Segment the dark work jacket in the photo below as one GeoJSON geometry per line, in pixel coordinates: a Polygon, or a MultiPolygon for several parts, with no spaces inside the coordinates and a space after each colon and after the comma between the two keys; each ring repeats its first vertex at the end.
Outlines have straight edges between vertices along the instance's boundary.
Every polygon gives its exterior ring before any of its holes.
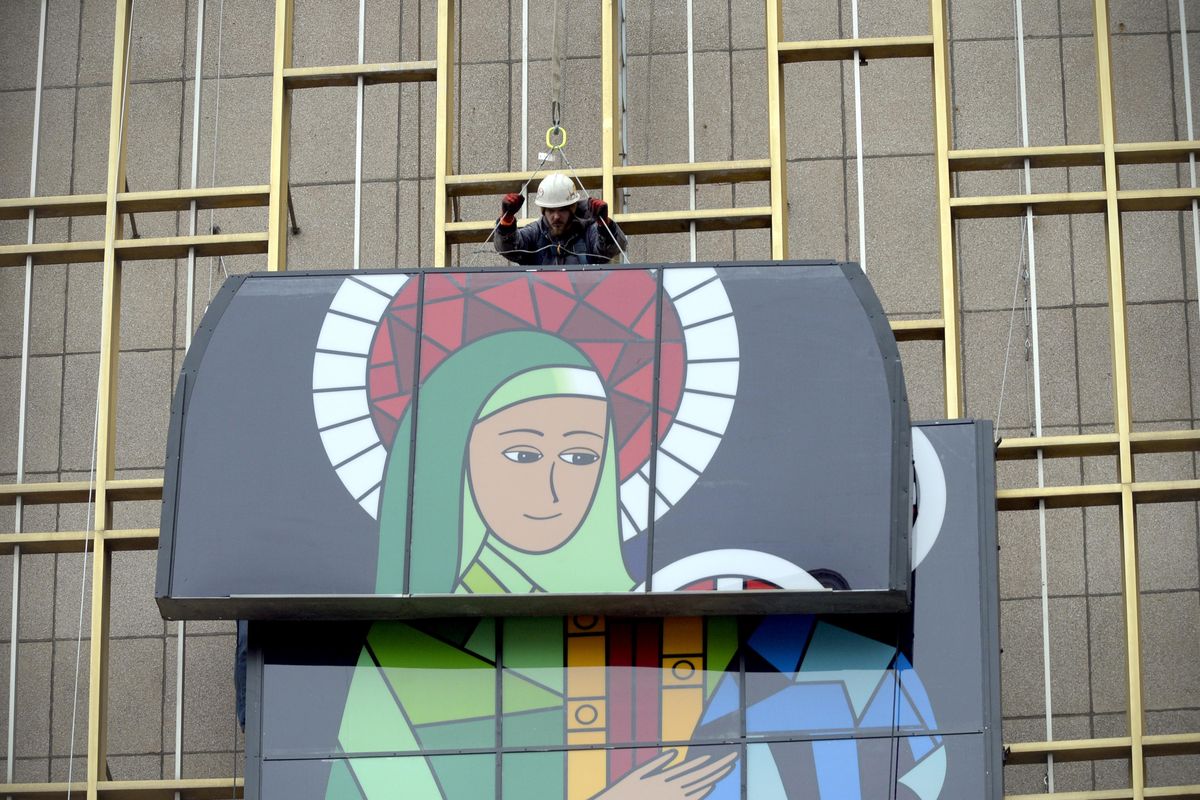
{"type": "Polygon", "coordinates": [[[580,210],[587,207],[581,202],[563,235],[556,238],[552,236],[543,216],[524,227],[499,225],[494,240],[495,249],[508,260],[521,265],[532,266],[578,264],[607,264],[626,247],[626,238],[614,221],[608,220],[612,233],[587,213],[580,210]]]}

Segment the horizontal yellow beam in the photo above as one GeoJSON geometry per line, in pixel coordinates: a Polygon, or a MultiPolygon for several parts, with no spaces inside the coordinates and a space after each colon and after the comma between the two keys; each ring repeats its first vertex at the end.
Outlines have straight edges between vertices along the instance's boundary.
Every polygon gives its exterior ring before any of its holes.
{"type": "Polygon", "coordinates": [[[1005,744],[1005,763],[1010,765],[1033,764],[1044,763],[1047,756],[1053,756],[1055,762],[1103,760],[1121,758],[1128,758],[1132,743],[1130,737],[1114,737],[1098,739],[1049,741],[1012,743],[1005,744]]]}
{"type": "MultiPolygon", "coordinates": [[[[452,175],[446,176],[446,188],[448,196],[477,196],[499,194],[518,191],[528,181],[538,175],[545,175],[546,169],[538,172],[530,171],[452,175]]],[[[574,172],[586,188],[590,190],[599,189],[601,185],[601,170],[597,168],[583,168],[574,172]]]]}
{"type": "Polygon", "coordinates": [[[218,187],[118,193],[117,199],[118,210],[122,213],[141,213],[189,210],[191,201],[196,201],[197,209],[216,209],[258,207],[266,207],[269,202],[269,185],[251,185],[250,186],[218,187]]]}
{"type": "MultiPolygon", "coordinates": [[[[1103,484],[1030,487],[997,490],[997,506],[999,510],[1032,510],[1038,508],[1039,501],[1044,501],[1047,508],[1071,508],[1120,504],[1122,485],[1114,483],[1103,484]]],[[[1200,480],[1181,480],[1175,481],[1134,482],[1129,484],[1135,503],[1154,503],[1187,502],[1200,500],[1200,480]]]]}
{"type": "MultiPolygon", "coordinates": [[[[215,187],[117,193],[118,210],[122,213],[142,213],[189,210],[191,201],[196,200],[198,209],[212,209],[266,206],[269,200],[269,185],[253,186],[215,187]]],[[[0,220],[25,220],[32,209],[38,218],[77,216],[102,216],[105,212],[105,195],[101,194],[14,198],[0,200],[0,220]]]]}
{"type": "Polygon", "coordinates": [[[292,68],[283,69],[285,89],[300,89],[337,86],[356,86],[359,77],[363,78],[365,84],[403,83],[410,82],[431,82],[436,80],[436,61],[397,62],[292,68]]]}
{"type": "MultiPolygon", "coordinates": [[[[175,780],[113,781],[99,781],[97,785],[98,795],[109,800],[172,800],[176,797],[186,800],[224,800],[232,796],[242,798],[244,783],[242,778],[191,778],[175,780]]],[[[9,797],[15,800],[58,800],[68,798],[68,788],[73,795],[87,795],[87,784],[81,780],[70,784],[63,782],[0,784],[0,796],[9,797]]]]}
{"type": "Polygon", "coordinates": [[[913,341],[920,340],[939,341],[944,339],[945,329],[945,323],[943,319],[918,319],[914,320],[891,320],[890,325],[896,341],[913,341]]]}
{"type": "Polygon", "coordinates": [[[0,246],[0,267],[24,266],[27,258],[31,256],[34,265],[102,262],[104,255],[104,242],[98,240],[58,243],[41,243],[0,246]]]}
{"type": "Polygon", "coordinates": [[[1029,159],[1031,168],[1044,168],[1084,166],[1101,166],[1103,162],[1103,146],[1097,145],[1070,145],[1027,147],[1009,147],[950,151],[948,155],[950,169],[955,172],[987,170],[1017,169],[1023,168],[1025,159],[1029,159]]]}
{"type": "Polygon", "coordinates": [[[770,179],[771,163],[769,159],[752,160],[616,166],[613,171],[615,185],[619,188],[633,188],[690,184],[690,176],[695,176],[696,184],[712,184],[766,181],[770,179]]]}
{"type": "Polygon", "coordinates": [[[1132,452],[1136,454],[1175,452],[1188,452],[1200,450],[1200,430],[1175,430],[1171,431],[1147,431],[1131,432],[1130,437],[1132,452]]]}
{"type": "Polygon", "coordinates": [[[152,550],[158,547],[158,529],[126,529],[103,531],[35,532],[15,534],[0,534],[0,555],[10,555],[18,545],[23,553],[70,553],[82,551],[85,541],[94,541],[99,537],[105,541],[108,550],[152,550]]]}
{"type": "MultiPolygon", "coordinates": [[[[19,495],[26,505],[86,502],[94,493],[94,485],[84,481],[65,482],[24,483],[0,485],[0,505],[12,505],[19,495]]],[[[149,478],[145,479],[120,479],[110,480],[106,483],[108,499],[114,501],[160,500],[162,496],[162,478],[149,478]]]]}
{"type": "MultiPolygon", "coordinates": [[[[1075,144],[1046,146],[993,148],[949,151],[949,164],[952,171],[1023,169],[1025,159],[1029,159],[1031,168],[1054,168],[1058,167],[1103,166],[1103,146],[1099,144],[1075,144]]],[[[1115,144],[1116,164],[1124,165],[1186,162],[1190,153],[1200,153],[1200,141],[1165,141],[1115,144]]]]}
{"type": "MultiPolygon", "coordinates": [[[[770,207],[752,207],[729,209],[712,209],[614,214],[613,218],[627,235],[635,235],[688,232],[691,221],[696,221],[697,231],[738,230],[770,227],[770,207]]],[[[495,225],[494,221],[476,221],[446,222],[446,240],[450,244],[481,243],[485,241],[495,225]]]]}
{"type": "Polygon", "coordinates": [[[115,244],[118,259],[123,261],[136,260],[182,258],[187,257],[189,248],[194,247],[196,256],[224,256],[266,253],[268,237],[266,232],[225,234],[118,240],[115,244]]]}
{"type": "Polygon", "coordinates": [[[1080,457],[1114,455],[1119,451],[1119,437],[1114,433],[1101,434],[1067,435],[1002,439],[996,453],[997,460],[1017,460],[1034,458],[1040,449],[1045,457],[1080,457]]]}
{"type": "Polygon", "coordinates": [[[1106,202],[1105,191],[1075,192],[950,198],[951,214],[956,219],[979,219],[1022,216],[1027,206],[1032,206],[1036,215],[1054,215],[1084,213],[1100,213],[1104,211],[1106,202]]]}
{"type": "Polygon", "coordinates": [[[856,49],[863,60],[926,57],[931,58],[933,54],[933,37],[928,35],[782,42],[778,46],[780,63],[790,63],[847,60],[853,58],[856,49]]]}
{"type": "Polygon", "coordinates": [[[1200,189],[1184,188],[1171,188],[1169,189],[1143,190],[1121,190],[1117,192],[1118,208],[1122,211],[1174,211],[1189,210],[1192,206],[1193,201],[1200,200],[1200,189]]]}
{"type": "Polygon", "coordinates": [[[697,231],[742,230],[746,229],[769,228],[771,223],[771,207],[759,207],[724,209],[713,209],[617,214],[613,216],[625,233],[630,235],[689,232],[691,222],[695,221],[697,231]]]}
{"type": "Polygon", "coordinates": [[[34,210],[39,218],[74,216],[96,216],[105,214],[106,195],[96,194],[53,196],[0,199],[0,220],[26,219],[30,210],[34,210]]]}

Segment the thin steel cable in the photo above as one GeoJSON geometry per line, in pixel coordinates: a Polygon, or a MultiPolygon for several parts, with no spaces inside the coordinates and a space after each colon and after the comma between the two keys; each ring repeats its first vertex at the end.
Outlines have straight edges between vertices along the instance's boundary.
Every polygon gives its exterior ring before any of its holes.
{"type": "MultiPolygon", "coordinates": [[[[89,472],[82,559],[80,600],[77,633],[71,724],[70,728],[67,785],[67,800],[70,800],[72,792],[75,745],[75,734],[77,725],[84,610],[86,605],[93,520],[94,501],[96,482],[100,397],[103,386],[103,371],[98,363],[97,385],[93,424],[92,449],[89,472]]],[[[129,100],[129,76],[133,57],[132,46],[136,7],[136,0],[130,0],[129,17],[126,31],[125,56],[121,90],[122,95],[117,134],[117,153],[124,152],[124,129],[129,100]]],[[[91,687],[93,691],[103,691],[105,687],[91,687]]],[[[101,341],[99,351],[104,349],[101,341]]]]}
{"type": "MultiPolygon", "coordinates": [[[[21,350],[16,476],[17,484],[23,483],[25,478],[25,440],[27,425],[28,380],[31,348],[31,330],[33,267],[33,256],[27,256],[25,264],[21,350]]],[[[8,697],[8,717],[6,751],[6,782],[11,784],[14,779],[16,685],[19,664],[18,657],[21,549],[17,544],[12,551],[12,599],[10,611],[10,653],[8,697]]],[[[43,92],[48,0],[42,0],[40,10],[36,83],[31,141],[30,198],[37,195],[41,114],[43,92]]],[[[15,501],[14,516],[14,532],[21,533],[23,529],[23,497],[18,495],[15,501]]],[[[30,208],[27,219],[27,244],[33,245],[36,237],[36,212],[30,208]]]]}
{"type": "MultiPolygon", "coordinates": [[[[218,7],[218,30],[217,63],[215,82],[214,113],[210,187],[216,187],[216,181],[219,138],[220,95],[222,75],[223,19],[223,10],[224,0],[220,0],[218,7]]],[[[208,281],[208,303],[211,303],[213,294],[212,285],[214,263],[219,263],[224,272],[223,257],[210,257],[208,281]]],[[[215,233],[215,209],[210,209],[210,234],[215,233]]]]}
{"type": "MultiPolygon", "coordinates": [[[[1186,116],[1187,137],[1190,142],[1195,139],[1193,116],[1193,108],[1186,12],[1184,0],[1179,0],[1179,13],[1186,116]]],[[[1197,292],[1198,303],[1200,303],[1200,201],[1193,199],[1191,203],[1192,217],[1194,268],[1196,272],[1197,292]]],[[[1197,187],[1196,164],[1195,152],[1189,152],[1189,172],[1190,186],[1193,190],[1197,187]]]]}

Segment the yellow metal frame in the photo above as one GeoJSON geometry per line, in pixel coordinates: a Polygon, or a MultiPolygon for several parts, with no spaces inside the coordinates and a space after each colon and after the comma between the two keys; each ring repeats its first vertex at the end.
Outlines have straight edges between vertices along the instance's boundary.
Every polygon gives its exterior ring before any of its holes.
{"type": "MultiPolygon", "coordinates": [[[[1200,151],[1200,142],[1116,142],[1108,0],[1093,0],[1100,141],[1093,144],[954,150],[946,0],[930,0],[931,28],[929,35],[797,42],[783,41],[783,0],[765,0],[768,158],[755,160],[623,166],[618,81],[619,32],[616,0],[601,0],[602,133],[600,165],[577,169],[586,187],[600,191],[630,235],[697,230],[770,229],[772,258],[788,257],[787,159],[785,64],[852,59],[927,58],[931,70],[941,314],[937,318],[891,321],[898,340],[941,343],[946,416],[957,417],[964,411],[955,220],[1019,216],[1031,207],[1037,215],[1096,213],[1104,215],[1112,348],[1114,426],[1112,432],[1010,439],[998,445],[1000,460],[1108,457],[1118,465],[1114,482],[1061,486],[1001,486],[997,495],[1000,511],[1108,506],[1120,509],[1127,682],[1128,736],[1047,742],[1010,742],[1006,749],[1010,764],[1127,759],[1131,769],[1128,789],[1041,795],[1082,800],[1200,797],[1200,786],[1145,787],[1145,758],[1200,754],[1200,732],[1164,736],[1146,735],[1142,694],[1136,507],[1140,504],[1200,500],[1200,480],[1137,481],[1135,455],[1200,451],[1200,430],[1133,431],[1121,222],[1122,212],[1189,209],[1200,193],[1192,189],[1121,190],[1118,171],[1122,165],[1185,162],[1200,151]],[[1025,196],[956,196],[952,177],[961,171],[1022,169],[1027,161],[1033,167],[1096,167],[1103,172],[1103,190],[1025,196]],[[767,182],[770,203],[761,207],[624,213],[619,204],[623,188],[690,184],[767,182]]],[[[131,0],[114,0],[115,18],[107,180],[105,193],[0,199],[0,220],[85,216],[104,217],[103,240],[0,246],[0,266],[87,262],[103,264],[96,480],[0,485],[0,505],[95,502],[94,530],[0,535],[0,553],[77,553],[88,541],[93,552],[88,664],[89,694],[86,772],[70,789],[89,798],[213,798],[226,796],[234,783],[229,777],[172,781],[113,781],[105,779],[111,552],[155,549],[157,529],[111,529],[112,502],[161,499],[162,478],[119,480],[114,478],[115,424],[122,263],[132,260],[183,257],[192,246],[198,256],[265,253],[270,271],[287,267],[287,197],[292,93],[306,88],[420,81],[436,83],[434,266],[450,264],[453,244],[483,241],[492,221],[454,219],[453,198],[513,191],[531,177],[529,172],[456,175],[453,171],[456,0],[437,0],[437,52],[435,60],[297,68],[292,65],[292,1],[276,0],[269,185],[148,192],[124,192],[126,105],[131,0]],[[124,236],[124,215],[188,210],[194,202],[198,208],[268,207],[266,232],[136,239],[124,236]]],[[[66,783],[0,785],[0,797],[65,797],[66,783]]]]}

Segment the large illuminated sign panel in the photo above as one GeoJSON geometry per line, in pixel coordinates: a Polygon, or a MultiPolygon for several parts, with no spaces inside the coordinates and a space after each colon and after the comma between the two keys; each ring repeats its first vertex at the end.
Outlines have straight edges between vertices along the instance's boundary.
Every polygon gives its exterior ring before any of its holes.
{"type": "Polygon", "coordinates": [[[910,602],[911,446],[907,405],[896,346],[878,301],[856,265],[827,263],[641,266],[544,271],[448,270],[256,275],[231,280],[209,310],[184,365],[173,405],[157,591],[163,614],[173,617],[355,617],[376,619],[453,614],[774,612],[902,609],[910,602]]]}

